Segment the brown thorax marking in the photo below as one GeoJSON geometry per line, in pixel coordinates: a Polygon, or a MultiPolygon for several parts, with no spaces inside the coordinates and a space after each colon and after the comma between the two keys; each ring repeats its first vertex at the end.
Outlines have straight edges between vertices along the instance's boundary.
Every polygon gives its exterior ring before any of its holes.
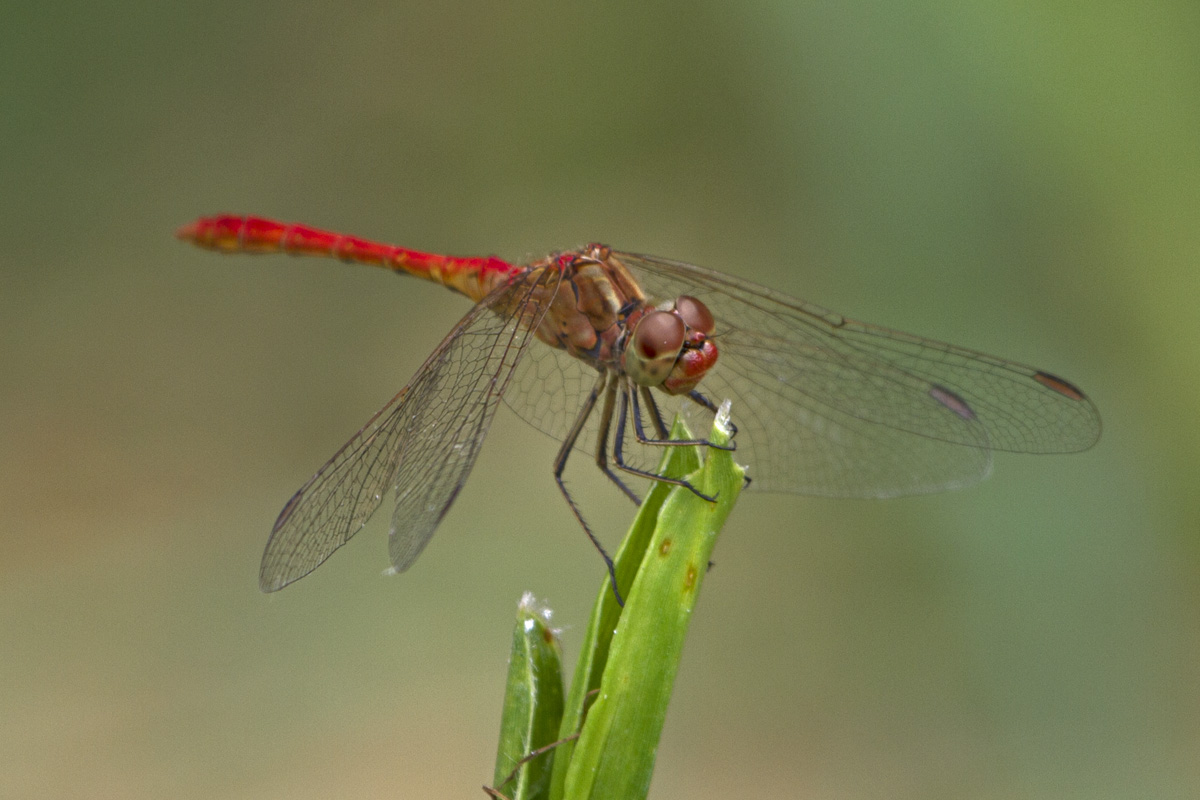
{"type": "MultiPolygon", "coordinates": [[[[619,361],[618,344],[628,317],[642,308],[646,301],[644,294],[623,263],[613,256],[606,246],[593,244],[579,251],[553,256],[534,266],[535,271],[557,268],[562,270],[562,280],[536,333],[541,341],[597,366],[613,366],[619,361]]],[[[545,296],[537,297],[537,293],[550,291],[538,289],[533,299],[545,302],[545,296]]]]}

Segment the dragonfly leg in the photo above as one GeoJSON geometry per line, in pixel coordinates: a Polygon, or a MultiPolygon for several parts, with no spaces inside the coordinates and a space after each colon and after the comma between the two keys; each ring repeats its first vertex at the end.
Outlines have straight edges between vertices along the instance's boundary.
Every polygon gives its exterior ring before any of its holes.
{"type": "MultiPolygon", "coordinates": [[[[718,410],[717,406],[705,395],[696,390],[693,390],[688,393],[688,398],[715,414],[718,410]]],[[[728,445],[722,446],[712,444],[708,445],[710,446],[731,451],[736,451],[736,443],[732,439],[737,433],[737,428],[733,421],[729,419],[728,423],[731,439],[728,445]]],[[[743,477],[743,488],[748,488],[752,482],[752,477],[746,473],[743,477]]]]}
{"type": "MultiPolygon", "coordinates": [[[[622,392],[616,432],[614,436],[613,459],[616,467],[628,473],[651,480],[682,486],[706,501],[715,502],[717,497],[707,495],[701,492],[685,479],[673,478],[627,465],[624,461],[623,446],[626,435],[627,413],[631,401],[635,407],[635,428],[638,427],[637,400],[636,390],[632,388],[622,392]]],[[[660,440],[645,440],[646,444],[673,445],[704,445],[709,443],[705,440],[690,441],[660,440]]]]}
{"type": "Polygon", "coordinates": [[[562,444],[554,462],[554,478],[569,507],[591,542],[603,559],[608,571],[614,595],[619,605],[623,607],[624,603],[618,587],[613,561],[586,522],[566,487],[563,476],[567,460],[581,432],[594,408],[600,392],[604,389],[609,376],[602,370],[596,383],[586,398],[572,427],[562,444]]]}
{"type": "MultiPolygon", "coordinates": [[[[688,394],[689,399],[707,409],[715,414],[718,410],[717,406],[705,395],[696,390],[692,390],[688,394]]],[[[724,446],[710,444],[710,446],[731,451],[736,451],[736,443],[732,439],[737,433],[737,428],[733,421],[729,419],[728,423],[731,439],[728,445],[724,446]]],[[[752,482],[752,477],[746,473],[743,477],[743,488],[748,488],[752,482]]]]}
{"type": "MultiPolygon", "coordinates": [[[[687,395],[689,399],[705,408],[714,414],[718,413],[718,408],[716,404],[705,395],[697,390],[692,389],[687,395]]],[[[731,419],[728,424],[731,432],[731,437],[737,435],[737,427],[731,419]]],[[[732,447],[727,448],[731,450],[736,449],[732,447]]]]}
{"type": "MultiPolygon", "coordinates": [[[[639,390],[650,412],[651,419],[659,438],[663,440],[669,439],[669,432],[657,404],[649,387],[645,386],[640,386],[639,390]]],[[[635,416],[640,418],[640,414],[635,406],[635,416]]]]}
{"type": "Polygon", "coordinates": [[[648,387],[640,387],[641,394],[650,410],[649,415],[658,433],[658,438],[651,438],[646,436],[642,423],[642,413],[637,391],[631,387],[629,391],[629,399],[633,406],[632,411],[635,437],[639,444],[661,446],[706,446],[733,451],[735,447],[732,442],[726,445],[718,445],[707,439],[682,439],[678,440],[670,439],[656,401],[648,387]]]}

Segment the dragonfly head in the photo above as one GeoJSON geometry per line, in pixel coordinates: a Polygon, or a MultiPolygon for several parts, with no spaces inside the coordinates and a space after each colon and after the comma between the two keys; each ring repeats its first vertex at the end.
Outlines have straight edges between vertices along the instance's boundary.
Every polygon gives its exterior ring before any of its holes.
{"type": "Polygon", "coordinates": [[[717,348],[710,338],[714,325],[712,314],[700,300],[683,294],[671,303],[647,311],[635,322],[630,339],[622,354],[622,364],[628,376],[639,385],[657,387],[672,395],[685,394],[693,389],[717,360],[717,348]]]}

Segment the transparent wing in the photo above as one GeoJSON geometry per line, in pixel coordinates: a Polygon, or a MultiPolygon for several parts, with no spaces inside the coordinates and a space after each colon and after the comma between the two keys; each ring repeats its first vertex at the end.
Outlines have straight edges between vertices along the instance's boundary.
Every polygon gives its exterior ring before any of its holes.
{"type": "Polygon", "coordinates": [[[411,382],[352,438],[288,502],[276,522],[265,551],[260,572],[260,588],[274,592],[312,571],[363,527],[390,488],[396,498],[388,549],[395,570],[404,571],[420,554],[466,480],[500,400],[558,283],[559,273],[541,269],[518,277],[477,304],[452,330],[417,372],[411,382]]]}
{"type": "MultiPolygon", "coordinates": [[[[596,383],[597,372],[594,367],[562,350],[548,347],[533,347],[527,354],[515,372],[509,391],[504,395],[504,401],[520,418],[560,443],[575,424],[584,399],[596,383]]],[[[654,471],[663,456],[661,448],[641,446],[635,440],[632,420],[627,424],[624,457],[626,465],[647,471],[654,471]]],[[[602,416],[598,411],[588,416],[577,439],[574,450],[592,455],[596,454],[602,416]]],[[[687,415],[704,416],[691,401],[681,402],[681,398],[656,393],[656,402],[667,427],[680,409],[687,415]]],[[[649,417],[650,410],[642,408],[645,433],[652,437],[656,435],[649,417]]],[[[706,415],[694,429],[708,431],[711,427],[711,415],[706,415]]],[[[615,422],[610,428],[609,454],[613,453],[611,439],[617,434],[615,422]]]]}
{"type": "Polygon", "coordinates": [[[707,303],[717,322],[718,363],[698,388],[716,402],[732,398],[739,460],[752,469],[752,489],[838,496],[884,496],[932,491],[969,484],[987,476],[993,450],[1038,453],[1071,452],[1089,448],[1099,437],[1100,421],[1096,407],[1074,386],[1040,370],[973,351],[858,322],[754,284],[691,265],[644,255],[615,253],[637,276],[647,294],[660,300],[688,293],[707,303]]]}
{"type": "MultiPolygon", "coordinates": [[[[576,420],[585,398],[596,382],[597,372],[594,367],[560,349],[544,346],[531,349],[516,370],[509,390],[503,400],[519,417],[558,442],[563,440],[576,420]]],[[[592,414],[578,438],[576,448],[592,454],[595,449],[595,440],[599,425],[598,414],[592,414]]]]}

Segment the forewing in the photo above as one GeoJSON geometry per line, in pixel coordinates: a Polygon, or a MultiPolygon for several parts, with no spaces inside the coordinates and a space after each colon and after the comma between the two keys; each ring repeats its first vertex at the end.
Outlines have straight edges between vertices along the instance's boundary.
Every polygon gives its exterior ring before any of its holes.
{"type": "Polygon", "coordinates": [[[717,322],[718,363],[698,388],[716,401],[732,398],[739,459],[751,467],[756,489],[826,495],[885,496],[951,488],[977,481],[989,472],[991,449],[1038,453],[1079,451],[1090,446],[1099,436],[1099,415],[1090,401],[1069,384],[1039,370],[962,348],[850,320],[819,307],[710,270],[648,256],[618,253],[654,299],[690,294],[707,303],[717,322]]]}
{"type": "Polygon", "coordinates": [[[381,502],[384,491],[393,490],[396,503],[388,545],[394,570],[406,570],[421,552],[467,478],[502,395],[557,284],[558,273],[548,270],[521,275],[492,293],[469,312],[433,352],[406,387],[376,415],[296,493],[282,511],[269,539],[260,572],[260,587],[272,592],[308,574],[360,530],[381,502]]]}

